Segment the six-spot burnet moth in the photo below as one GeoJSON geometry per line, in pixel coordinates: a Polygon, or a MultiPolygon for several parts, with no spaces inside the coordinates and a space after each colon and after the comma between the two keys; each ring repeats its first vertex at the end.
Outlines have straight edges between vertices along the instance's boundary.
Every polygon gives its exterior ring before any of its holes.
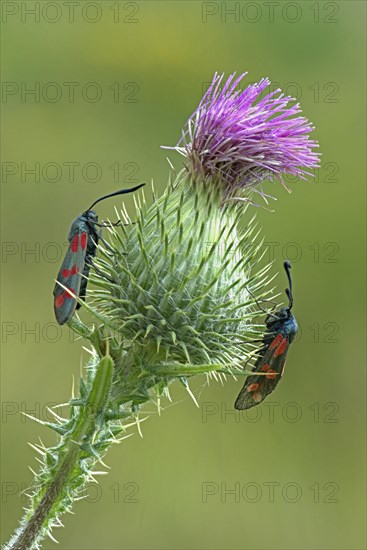
{"type": "Polygon", "coordinates": [[[141,184],[135,187],[122,190],[106,195],[98,199],[85,211],[78,217],[72,223],[68,238],[70,244],[57,277],[57,281],[54,290],[54,309],[57,322],[62,325],[68,322],[73,315],[75,310],[80,308],[80,304],[73,296],[85,300],[86,289],[91,265],[93,258],[96,254],[97,246],[101,235],[97,228],[104,225],[98,223],[98,217],[96,213],[92,208],[97,203],[107,198],[136,191],[146,184],[141,184]]]}
{"type": "Polygon", "coordinates": [[[287,296],[289,301],[288,307],[284,307],[273,313],[269,313],[266,319],[266,331],[262,341],[263,345],[258,353],[258,357],[253,368],[253,372],[263,373],[259,375],[249,375],[235,402],[235,408],[242,410],[250,408],[262,402],[275,388],[279,382],[283,374],[286,362],[286,358],[289,347],[295,337],[298,330],[298,325],[291,311],[293,305],[292,282],[290,272],[291,266],[289,262],[284,262],[284,267],[286,271],[289,283],[289,289],[285,290],[287,296]]]}

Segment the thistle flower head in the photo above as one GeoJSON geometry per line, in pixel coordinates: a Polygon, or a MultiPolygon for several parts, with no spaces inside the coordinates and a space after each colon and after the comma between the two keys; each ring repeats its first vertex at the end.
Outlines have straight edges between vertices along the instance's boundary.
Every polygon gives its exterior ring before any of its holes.
{"type": "Polygon", "coordinates": [[[190,170],[196,175],[201,175],[218,181],[223,189],[226,198],[236,195],[249,188],[253,188],[267,178],[278,178],[284,185],[283,174],[292,174],[304,179],[311,174],[305,170],[317,167],[319,161],[318,154],[312,150],[319,145],[309,138],[309,133],[314,129],[307,119],[298,115],[301,111],[299,104],[292,104],[293,98],[286,96],[278,89],[260,98],[262,92],[271,84],[267,78],[263,78],[260,82],[250,85],[242,91],[236,89],[246,72],[236,79],[234,72],[222,86],[223,75],[215,74],[212,82],[197,108],[187,121],[180,140],[175,149],[188,159],[190,170]]]}
{"type": "Polygon", "coordinates": [[[259,267],[261,249],[256,237],[255,224],[250,219],[244,231],[237,226],[242,213],[232,205],[221,208],[215,188],[209,193],[201,187],[193,185],[192,177],[183,169],[162,197],[149,206],[144,201],[137,206],[134,222],[111,229],[110,250],[95,261],[99,271],[89,277],[99,288],[90,294],[96,299],[90,304],[100,317],[132,352],[138,351],[136,361],[157,365],[169,361],[185,364],[221,363],[226,364],[241,361],[249,349],[235,342],[250,340],[258,328],[254,319],[261,314],[250,291],[263,292],[268,281],[267,272],[270,266],[259,267]]]}

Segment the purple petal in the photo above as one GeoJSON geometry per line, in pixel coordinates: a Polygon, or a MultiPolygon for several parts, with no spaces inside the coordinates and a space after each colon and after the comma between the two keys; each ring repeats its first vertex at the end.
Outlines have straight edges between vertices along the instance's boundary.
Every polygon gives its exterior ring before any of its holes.
{"type": "Polygon", "coordinates": [[[249,86],[242,91],[235,89],[247,73],[237,76],[233,73],[222,86],[224,75],[215,74],[212,82],[197,108],[187,121],[176,149],[189,160],[191,169],[194,173],[218,179],[224,183],[227,196],[237,194],[242,190],[256,185],[267,178],[277,178],[283,182],[283,174],[293,174],[303,179],[310,174],[305,168],[311,169],[319,166],[319,155],[312,150],[318,146],[317,141],[309,139],[309,134],[314,128],[305,117],[297,116],[301,111],[299,104],[291,104],[295,99],[283,95],[280,90],[272,91],[260,99],[260,94],[271,84],[267,78],[263,78],[260,82],[249,86]]]}

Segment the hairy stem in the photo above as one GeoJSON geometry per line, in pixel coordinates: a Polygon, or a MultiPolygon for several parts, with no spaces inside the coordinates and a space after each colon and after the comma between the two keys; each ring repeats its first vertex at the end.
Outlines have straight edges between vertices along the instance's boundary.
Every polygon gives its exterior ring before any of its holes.
{"type": "Polygon", "coordinates": [[[79,447],[76,443],[72,444],[71,449],[61,465],[58,472],[35,511],[25,526],[9,544],[7,548],[10,550],[28,550],[33,547],[52,512],[53,507],[60,497],[60,493],[67,484],[70,476],[77,462],[79,451],[79,447]]]}
{"type": "MultiPolygon", "coordinates": [[[[90,442],[94,440],[98,431],[102,426],[101,420],[104,416],[113,377],[114,363],[111,357],[107,356],[102,358],[96,370],[87,401],[80,404],[78,417],[72,428],[67,434],[64,445],[60,446],[60,455],[57,467],[53,469],[45,488],[41,486],[39,501],[30,517],[26,514],[24,526],[19,530],[6,547],[10,550],[27,550],[38,546],[38,542],[48,531],[48,527],[59,514],[68,488],[73,486],[73,477],[80,475],[81,462],[88,449],[88,445],[92,449],[90,442]]],[[[89,468],[93,466],[98,459],[98,455],[94,456],[91,452],[89,468]]]]}

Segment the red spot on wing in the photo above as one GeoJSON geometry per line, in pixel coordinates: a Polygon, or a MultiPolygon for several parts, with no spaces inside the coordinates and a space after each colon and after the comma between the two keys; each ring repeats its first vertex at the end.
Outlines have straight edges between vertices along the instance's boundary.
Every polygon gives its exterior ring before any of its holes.
{"type": "Polygon", "coordinates": [[[271,350],[279,346],[283,339],[283,337],[281,333],[279,333],[274,339],[270,345],[269,348],[269,350],[271,350]]]}
{"type": "Polygon", "coordinates": [[[269,379],[273,379],[277,377],[278,375],[278,373],[272,369],[271,368],[265,376],[265,378],[269,379]]]}
{"type": "Polygon", "coordinates": [[[266,372],[270,369],[270,365],[268,364],[264,364],[261,369],[261,371],[266,372]]]}
{"type": "Polygon", "coordinates": [[[71,288],[70,288],[66,290],[65,289],[63,294],[66,299],[74,298],[73,293],[74,295],[74,290],[71,288]]]}
{"type": "Polygon", "coordinates": [[[259,385],[259,383],[252,383],[254,384],[250,384],[247,388],[247,391],[250,392],[252,392],[258,389],[259,385]]]}
{"type": "Polygon", "coordinates": [[[63,294],[59,294],[55,300],[55,306],[57,309],[61,307],[62,306],[64,302],[64,298],[63,294]]]}
{"type": "Polygon", "coordinates": [[[288,342],[286,338],[283,338],[282,342],[281,342],[277,348],[274,353],[274,358],[275,358],[283,354],[286,350],[288,346],[288,342]]]}
{"type": "Polygon", "coordinates": [[[76,265],[74,265],[71,270],[69,269],[63,269],[61,272],[62,277],[66,279],[78,273],[79,273],[79,267],[76,265]]]}
{"type": "Polygon", "coordinates": [[[78,250],[79,242],[79,236],[77,233],[73,238],[71,244],[71,249],[75,254],[78,250]]]}
{"type": "Polygon", "coordinates": [[[87,244],[87,233],[85,232],[84,231],[81,235],[80,243],[83,250],[86,248],[87,244]]]}

